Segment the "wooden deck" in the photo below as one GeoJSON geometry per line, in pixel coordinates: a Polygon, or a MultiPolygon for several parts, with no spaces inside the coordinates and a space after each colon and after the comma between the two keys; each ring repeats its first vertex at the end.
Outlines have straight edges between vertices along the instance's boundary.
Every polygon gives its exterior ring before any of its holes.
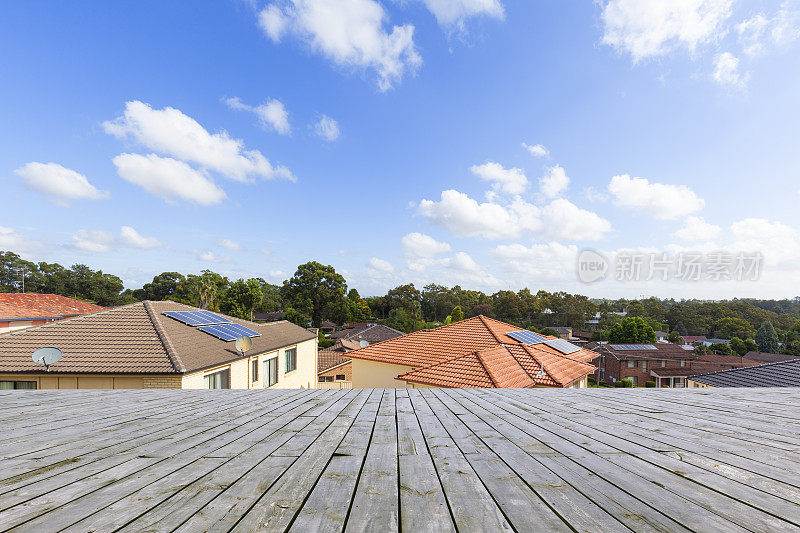
{"type": "Polygon", "coordinates": [[[800,391],[788,389],[419,390],[353,390],[213,391],[5,391],[0,394],[0,531],[256,531],[539,531],[800,531],[800,391]]]}

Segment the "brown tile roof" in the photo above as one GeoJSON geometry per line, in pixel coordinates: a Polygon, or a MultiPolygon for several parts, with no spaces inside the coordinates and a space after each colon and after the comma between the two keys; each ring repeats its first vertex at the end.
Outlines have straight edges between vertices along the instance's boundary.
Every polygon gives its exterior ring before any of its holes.
{"type": "Polygon", "coordinates": [[[318,351],[318,373],[326,371],[345,362],[349,362],[351,359],[341,356],[347,351],[342,348],[335,345],[318,351]]]}
{"type": "Polygon", "coordinates": [[[741,368],[743,363],[745,367],[757,366],[763,363],[745,358],[743,362],[739,356],[730,356],[711,354],[707,354],[689,362],[685,367],[658,367],[650,368],[651,372],[661,377],[678,376],[687,376],[702,373],[712,372],[730,368],[741,368]]]}
{"type": "Polygon", "coordinates": [[[686,336],[681,336],[681,337],[686,344],[692,344],[695,342],[702,340],[706,340],[706,336],[702,335],[698,336],[694,336],[684,335],[686,336]]]}
{"type": "Polygon", "coordinates": [[[524,387],[536,385],[564,386],[595,370],[594,366],[586,363],[599,356],[595,353],[585,350],[565,355],[546,345],[524,345],[506,334],[521,328],[479,315],[465,320],[431,330],[422,330],[348,352],[347,357],[416,367],[412,371],[398,376],[400,380],[439,386],[462,387],[524,387]],[[547,377],[536,377],[543,364],[547,377]]]}
{"type": "Polygon", "coordinates": [[[75,316],[99,312],[105,310],[106,308],[93,304],[54,294],[18,293],[0,293],[0,321],[48,318],[59,318],[75,316]]]}
{"type": "Polygon", "coordinates": [[[668,343],[637,343],[640,344],[648,344],[654,346],[657,350],[617,350],[611,347],[613,343],[608,343],[602,344],[598,343],[593,345],[591,349],[597,352],[611,354],[619,360],[636,359],[685,359],[689,360],[697,357],[693,351],[685,349],[679,345],[668,343]]]}
{"type": "MultiPolygon", "coordinates": [[[[53,346],[65,352],[63,359],[51,368],[51,372],[124,373],[176,373],[189,372],[224,363],[241,357],[230,342],[225,342],[201,331],[163,315],[165,311],[197,310],[189,305],[166,301],[162,302],[141,302],[6,334],[0,336],[0,372],[13,372],[42,371],[42,367],[31,360],[32,352],[39,348],[53,346]]],[[[285,321],[259,324],[231,317],[226,318],[260,332],[262,336],[253,338],[253,347],[247,355],[254,355],[315,338],[314,334],[301,327],[285,321]]]]}
{"type": "Polygon", "coordinates": [[[798,360],[796,356],[785,354],[777,354],[773,353],[759,352],[752,351],[745,354],[746,358],[764,363],[777,362],[791,361],[798,360]]]}

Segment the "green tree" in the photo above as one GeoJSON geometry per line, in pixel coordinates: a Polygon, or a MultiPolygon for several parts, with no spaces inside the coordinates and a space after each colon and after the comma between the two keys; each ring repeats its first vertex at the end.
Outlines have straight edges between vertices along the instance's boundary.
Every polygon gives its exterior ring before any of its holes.
{"type": "Polygon", "coordinates": [[[668,340],[670,343],[677,344],[681,343],[681,335],[676,331],[674,330],[669,333],[668,340]]]}
{"type": "Polygon", "coordinates": [[[340,324],[346,320],[347,311],[345,297],[347,286],[344,277],[337,273],[332,266],[328,266],[312,261],[299,266],[293,276],[284,282],[281,293],[284,299],[291,307],[310,318],[314,327],[319,327],[323,320],[328,319],[340,324]]]}
{"type": "Polygon", "coordinates": [[[610,343],[621,344],[630,343],[634,344],[639,343],[651,343],[656,341],[655,334],[653,328],[645,322],[644,318],[638,317],[629,317],[613,325],[608,332],[608,340],[610,343]]]}
{"type": "Polygon", "coordinates": [[[219,301],[228,286],[228,282],[227,278],[208,269],[202,271],[200,275],[189,275],[186,280],[190,292],[189,296],[192,300],[192,304],[202,309],[218,310],[219,306],[219,301]]]}
{"type": "Polygon", "coordinates": [[[456,322],[460,321],[464,319],[464,314],[460,306],[456,305],[453,309],[450,315],[452,322],[456,322]]]}
{"type": "Polygon", "coordinates": [[[758,345],[759,351],[769,353],[778,353],[779,347],[779,343],[777,334],[771,321],[767,320],[762,323],[755,336],[755,341],[758,345]]]}
{"type": "Polygon", "coordinates": [[[186,279],[183,275],[177,272],[165,272],[155,276],[151,282],[146,284],[140,289],[134,291],[134,295],[140,300],[147,300],[160,301],[169,299],[177,293],[179,287],[186,279]]]}
{"type": "Polygon", "coordinates": [[[228,288],[220,302],[220,309],[227,314],[252,321],[255,308],[263,301],[263,294],[261,285],[257,279],[252,278],[247,280],[240,279],[232,283],[228,288]]]}

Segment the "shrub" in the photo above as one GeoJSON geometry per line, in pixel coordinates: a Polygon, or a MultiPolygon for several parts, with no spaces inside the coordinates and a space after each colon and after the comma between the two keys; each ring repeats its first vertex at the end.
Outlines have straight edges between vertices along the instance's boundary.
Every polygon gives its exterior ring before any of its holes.
{"type": "Polygon", "coordinates": [[[645,383],[645,387],[648,388],[654,388],[656,387],[656,383],[653,381],[646,381],[645,383]]]}
{"type": "Polygon", "coordinates": [[[633,388],[634,386],[632,380],[628,379],[621,379],[623,380],[619,380],[614,383],[614,387],[621,388],[633,388]]]}

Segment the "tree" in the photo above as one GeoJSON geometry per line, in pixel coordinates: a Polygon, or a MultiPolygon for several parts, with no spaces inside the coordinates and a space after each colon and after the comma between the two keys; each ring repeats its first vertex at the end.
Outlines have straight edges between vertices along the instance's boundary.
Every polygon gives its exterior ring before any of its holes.
{"type": "Polygon", "coordinates": [[[671,343],[677,344],[681,342],[681,335],[676,331],[674,330],[669,333],[668,340],[671,343]]]}
{"type": "Polygon", "coordinates": [[[779,343],[777,334],[771,322],[768,320],[762,323],[755,336],[755,340],[758,346],[759,351],[767,353],[778,353],[779,347],[779,343]]]}
{"type": "Polygon", "coordinates": [[[246,281],[241,278],[230,285],[220,303],[220,309],[224,312],[230,315],[249,320],[253,320],[253,313],[257,305],[259,305],[263,299],[263,294],[259,280],[252,278],[246,281]]]}
{"type": "Polygon", "coordinates": [[[737,337],[735,337],[731,339],[730,346],[732,351],[740,356],[743,356],[747,353],[751,351],[757,351],[758,347],[754,341],[750,339],[743,340],[737,337]]]}
{"type": "Polygon", "coordinates": [[[729,317],[725,317],[716,321],[714,325],[714,336],[720,338],[727,339],[731,339],[734,337],[739,337],[740,339],[753,337],[754,329],[749,321],[741,318],[729,317]]]}
{"type": "Polygon", "coordinates": [[[323,320],[328,319],[340,324],[346,320],[347,311],[345,297],[347,286],[344,277],[337,273],[332,266],[328,266],[312,261],[299,266],[292,278],[284,282],[281,292],[282,296],[291,307],[310,318],[314,327],[319,327],[323,320]]]}
{"type": "Polygon", "coordinates": [[[453,309],[450,315],[452,322],[456,322],[460,321],[464,319],[464,314],[460,306],[456,305],[453,309]]]}
{"type": "Polygon", "coordinates": [[[402,285],[388,291],[385,300],[388,308],[387,311],[391,311],[393,309],[401,308],[407,311],[411,311],[413,302],[419,302],[421,297],[419,290],[415,288],[414,283],[409,283],[411,284],[402,285]]]}
{"type": "Polygon", "coordinates": [[[226,277],[207,269],[202,271],[200,275],[189,275],[186,280],[189,290],[188,295],[193,305],[202,309],[217,310],[219,306],[218,300],[222,296],[228,285],[228,281],[226,277]]]}
{"type": "Polygon", "coordinates": [[[142,288],[134,291],[134,295],[141,300],[152,300],[157,301],[166,300],[176,294],[180,285],[185,281],[185,277],[181,274],[177,272],[165,272],[154,277],[152,282],[145,284],[142,288]]]}
{"type": "Polygon", "coordinates": [[[613,325],[610,329],[608,335],[608,339],[610,343],[621,344],[652,343],[656,341],[654,330],[650,325],[646,324],[643,318],[639,317],[628,317],[622,321],[613,325]]]}

